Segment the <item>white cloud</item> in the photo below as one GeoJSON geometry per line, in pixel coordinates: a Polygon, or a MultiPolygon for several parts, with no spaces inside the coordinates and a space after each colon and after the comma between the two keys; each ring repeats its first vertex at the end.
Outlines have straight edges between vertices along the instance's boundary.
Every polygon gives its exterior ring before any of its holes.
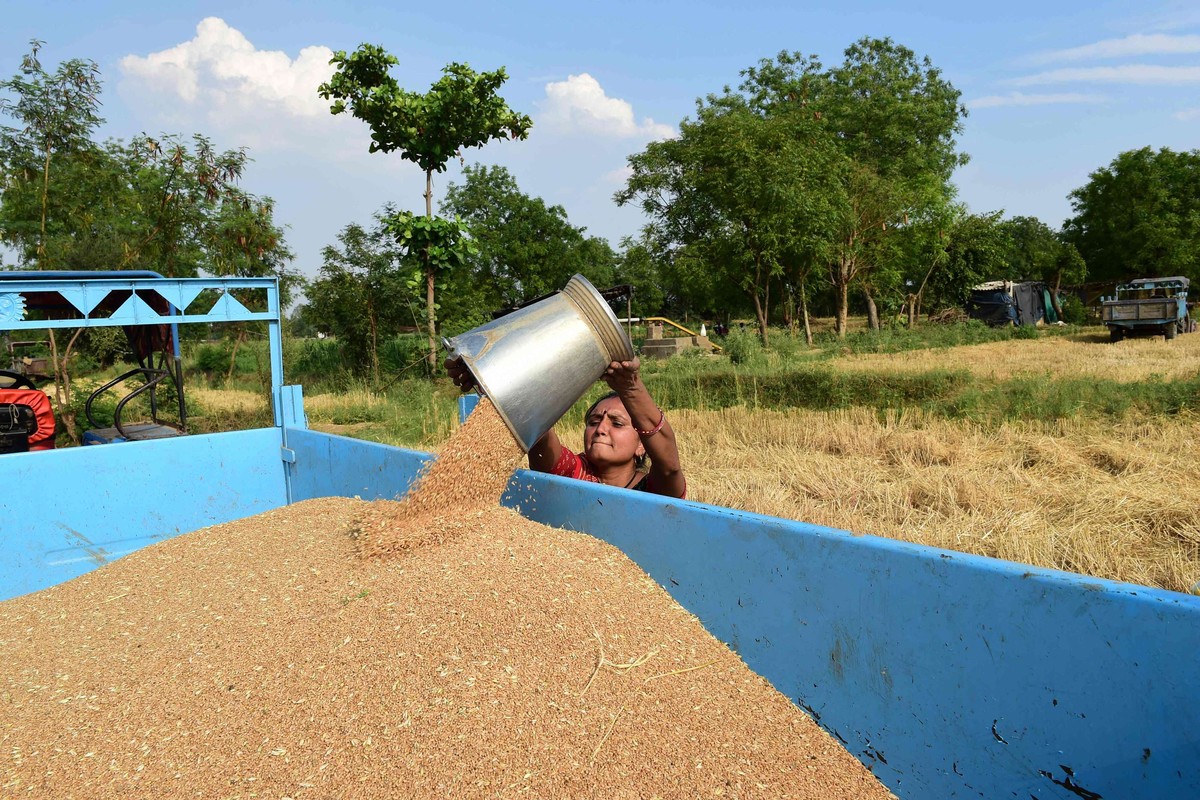
{"type": "Polygon", "coordinates": [[[1200,53],[1200,35],[1140,34],[1135,34],[1123,38],[1109,39],[1082,46],[1052,51],[1037,55],[1031,59],[1032,63],[1048,63],[1055,62],[1151,55],[1172,55],[1200,53]]]}
{"type": "Polygon", "coordinates": [[[655,122],[648,117],[638,122],[635,117],[632,105],[625,100],[609,97],[596,79],[586,73],[571,75],[564,81],[546,83],[545,87],[546,99],[538,104],[540,111],[536,124],[558,133],[582,132],[611,137],[653,139],[670,138],[676,134],[673,127],[655,122]]]}
{"type": "Polygon", "coordinates": [[[607,185],[625,186],[633,173],[632,167],[626,165],[604,174],[602,182],[607,185]]]}
{"type": "Polygon", "coordinates": [[[317,86],[333,75],[332,50],[323,46],[304,47],[293,61],[285,52],[259,50],[241,33],[219,18],[209,17],[198,23],[194,39],[144,57],[129,54],[119,64],[127,79],[144,81],[150,88],[174,94],[186,103],[215,103],[221,106],[247,109],[267,104],[297,117],[310,117],[329,113],[328,103],[317,96],[317,86]]]}
{"type": "Polygon", "coordinates": [[[1006,95],[993,95],[978,98],[967,102],[967,106],[971,109],[1011,106],[1024,106],[1074,104],[1102,103],[1107,101],[1106,96],[1081,93],[1027,94],[1020,92],[1011,92],[1006,95]]]}
{"type": "Polygon", "coordinates": [[[1053,70],[1003,81],[1009,85],[1022,86],[1052,83],[1087,82],[1096,83],[1114,83],[1152,85],[1168,85],[1200,83],[1200,66],[1168,66],[1137,64],[1105,67],[1069,68],[1053,70]]]}
{"type": "Polygon", "coordinates": [[[1200,119],[1200,107],[1194,107],[1192,108],[1184,109],[1175,113],[1173,118],[1183,121],[1188,121],[1196,119],[1200,119]]]}

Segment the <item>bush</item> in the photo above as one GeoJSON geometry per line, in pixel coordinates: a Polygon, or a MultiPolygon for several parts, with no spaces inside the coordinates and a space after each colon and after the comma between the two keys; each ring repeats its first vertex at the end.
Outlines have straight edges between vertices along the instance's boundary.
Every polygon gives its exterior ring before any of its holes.
{"type": "Polygon", "coordinates": [[[752,364],[761,360],[763,353],[763,346],[757,333],[750,328],[739,328],[732,329],[725,338],[723,353],[729,358],[732,363],[742,365],[752,364]]]}
{"type": "Polygon", "coordinates": [[[1039,333],[1038,328],[1032,325],[1022,325],[1012,328],[1012,339],[1035,339],[1039,338],[1039,333]]]}
{"type": "Polygon", "coordinates": [[[1087,312],[1082,300],[1078,296],[1070,295],[1065,298],[1061,303],[1062,313],[1062,321],[1072,325],[1083,325],[1087,323],[1087,312]]]}

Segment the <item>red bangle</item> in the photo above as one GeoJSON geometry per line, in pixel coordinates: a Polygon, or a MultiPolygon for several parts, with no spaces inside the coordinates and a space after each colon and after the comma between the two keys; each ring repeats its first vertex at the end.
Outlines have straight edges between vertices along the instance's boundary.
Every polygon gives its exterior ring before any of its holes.
{"type": "Polygon", "coordinates": [[[658,433],[663,427],[665,423],[665,412],[660,409],[660,419],[653,429],[644,431],[639,429],[634,428],[640,436],[652,436],[658,433]]]}

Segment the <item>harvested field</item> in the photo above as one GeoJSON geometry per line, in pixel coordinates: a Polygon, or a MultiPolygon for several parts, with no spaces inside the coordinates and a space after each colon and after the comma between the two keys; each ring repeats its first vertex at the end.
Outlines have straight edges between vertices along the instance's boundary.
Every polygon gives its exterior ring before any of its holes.
{"type": "Polygon", "coordinates": [[[1200,424],[1192,414],[1105,424],[1082,420],[980,426],[911,412],[882,416],[865,409],[827,412],[733,409],[705,412],[678,410],[670,413],[689,480],[689,497],[703,502],[1024,563],[1185,592],[1200,582],[1200,424]]]}
{"type": "MultiPolygon", "coordinates": [[[[202,797],[602,797],[883,798],[891,796],[860,763],[716,639],[619,551],[589,536],[540,526],[476,496],[467,497],[450,536],[393,539],[389,525],[363,529],[361,519],[412,521],[428,514],[430,505],[333,499],[315,500],[170,539],[51,589],[0,604],[3,796],[59,798],[202,797]]],[[[431,471],[421,489],[436,494],[441,478],[431,471]]],[[[432,502],[443,520],[449,509],[432,502]]]]}
{"type": "Polygon", "coordinates": [[[1031,375],[1059,378],[1074,377],[1093,377],[1125,382],[1159,378],[1169,380],[1190,377],[1200,372],[1200,336],[1184,335],[1168,343],[1161,337],[1127,339],[1118,343],[1110,343],[1106,332],[1101,328],[1098,332],[1039,338],[1035,340],[1020,339],[947,348],[917,350],[886,354],[846,355],[837,360],[837,369],[850,371],[919,373],[940,369],[966,369],[982,377],[1003,379],[1031,375]]]}

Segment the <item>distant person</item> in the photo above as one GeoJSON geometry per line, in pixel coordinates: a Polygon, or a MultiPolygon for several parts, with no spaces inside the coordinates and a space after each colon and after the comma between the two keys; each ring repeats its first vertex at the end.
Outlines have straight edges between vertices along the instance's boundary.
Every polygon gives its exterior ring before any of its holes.
{"type": "MultiPolygon", "coordinates": [[[[613,391],[596,401],[584,415],[583,451],[577,454],[563,445],[552,428],[535,443],[528,455],[529,467],[535,471],[677,498],[686,497],[686,483],[673,430],[663,411],[655,403],[640,377],[640,362],[636,358],[631,361],[611,362],[603,378],[613,391]]],[[[459,359],[445,361],[446,369],[457,386],[465,392],[474,387],[474,378],[459,359]]]]}

